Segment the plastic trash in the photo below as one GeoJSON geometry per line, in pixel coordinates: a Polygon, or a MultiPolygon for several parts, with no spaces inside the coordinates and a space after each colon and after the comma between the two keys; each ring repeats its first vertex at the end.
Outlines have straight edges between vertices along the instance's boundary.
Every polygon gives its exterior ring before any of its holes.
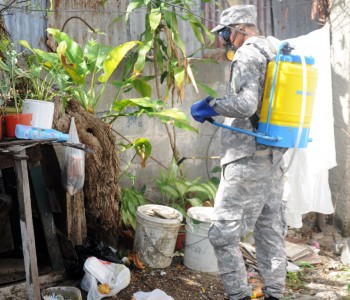
{"type": "Polygon", "coordinates": [[[130,271],[125,265],[121,264],[117,264],[97,259],[96,257],[89,257],[84,264],[84,268],[85,274],[82,280],[81,284],[81,288],[87,292],[88,291],[87,300],[99,300],[106,297],[111,297],[116,295],[120,291],[129,285],[131,276],[130,271]]]}
{"type": "Polygon", "coordinates": [[[15,134],[17,138],[22,139],[28,139],[43,140],[54,139],[58,139],[58,141],[68,141],[69,137],[69,135],[53,129],[44,129],[36,127],[19,124],[17,124],[15,130],[15,134]]]}
{"type": "MultiPolygon", "coordinates": [[[[61,173],[62,183],[65,189],[71,196],[83,189],[85,177],[85,151],[71,147],[67,146],[69,147],[65,147],[64,154],[64,158],[63,169],[61,173]]],[[[72,116],[69,132],[69,137],[68,142],[72,144],[78,144],[80,143],[74,119],[72,116]]]]}
{"type": "Polygon", "coordinates": [[[141,291],[134,294],[132,300],[174,300],[174,298],[170,296],[169,297],[166,293],[159,289],[156,289],[151,292],[143,292],[141,291]]]}

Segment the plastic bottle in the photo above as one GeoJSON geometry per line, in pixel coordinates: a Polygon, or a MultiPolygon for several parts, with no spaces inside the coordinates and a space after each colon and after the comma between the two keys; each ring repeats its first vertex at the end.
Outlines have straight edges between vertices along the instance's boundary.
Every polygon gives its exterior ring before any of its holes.
{"type": "Polygon", "coordinates": [[[28,139],[43,140],[54,139],[58,139],[58,141],[68,141],[69,135],[53,129],[44,129],[25,125],[17,124],[16,126],[15,133],[16,137],[20,139],[28,139]]]}

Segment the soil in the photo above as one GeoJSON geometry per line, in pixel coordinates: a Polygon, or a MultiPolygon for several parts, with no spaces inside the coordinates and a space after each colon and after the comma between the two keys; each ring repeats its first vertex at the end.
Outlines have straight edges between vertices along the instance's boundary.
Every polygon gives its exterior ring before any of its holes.
{"type": "MultiPolygon", "coordinates": [[[[296,244],[297,242],[310,245],[316,241],[320,248],[318,255],[319,263],[314,264],[308,263],[301,265],[299,272],[289,272],[287,278],[286,292],[284,299],[300,299],[304,300],[313,299],[350,299],[350,269],[340,262],[340,251],[335,255],[334,246],[335,234],[332,228],[326,233],[316,233],[309,230],[290,230],[286,239],[296,244]]],[[[143,270],[138,269],[134,266],[130,266],[131,276],[131,281],[129,285],[115,296],[110,298],[111,300],[120,299],[131,300],[136,292],[150,292],[156,289],[159,289],[176,300],[194,300],[207,299],[216,300],[227,299],[224,289],[219,277],[215,274],[211,274],[190,270],[183,265],[183,256],[179,251],[179,255],[174,257],[170,267],[163,269],[153,269],[147,268],[143,270]]],[[[252,269],[248,269],[248,279],[254,288],[261,287],[261,280],[257,272],[252,269]]],[[[82,291],[83,299],[86,299],[86,292],[82,291]]],[[[340,240],[338,234],[335,240],[340,240]]],[[[80,282],[75,282],[78,288],[80,282]]]]}

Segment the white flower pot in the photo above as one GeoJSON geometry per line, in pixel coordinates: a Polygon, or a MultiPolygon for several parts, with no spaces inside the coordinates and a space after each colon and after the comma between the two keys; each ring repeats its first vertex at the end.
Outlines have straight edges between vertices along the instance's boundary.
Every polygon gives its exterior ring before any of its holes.
{"type": "Polygon", "coordinates": [[[22,109],[22,113],[31,113],[32,115],[32,126],[44,129],[51,129],[52,127],[53,118],[54,114],[54,104],[53,102],[37,100],[29,99],[25,99],[23,102],[22,109]]]}

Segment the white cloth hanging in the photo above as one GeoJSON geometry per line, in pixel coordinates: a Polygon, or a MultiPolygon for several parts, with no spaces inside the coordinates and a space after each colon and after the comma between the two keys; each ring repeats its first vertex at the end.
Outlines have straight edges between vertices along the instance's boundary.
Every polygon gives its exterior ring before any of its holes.
{"type": "Polygon", "coordinates": [[[286,217],[287,223],[290,227],[297,228],[302,227],[302,215],[309,212],[316,212],[326,214],[330,214],[334,212],[328,180],[328,173],[330,169],[336,166],[332,96],[331,67],[330,58],[330,27],[328,23],[325,26],[306,35],[287,40],[295,49],[292,53],[315,57],[315,66],[318,70],[318,81],[316,89],[313,111],[310,127],[310,136],[312,140],[305,149],[289,149],[285,155],[287,165],[293,151],[297,151],[286,175],[285,193],[284,198],[287,202],[286,217]]]}

